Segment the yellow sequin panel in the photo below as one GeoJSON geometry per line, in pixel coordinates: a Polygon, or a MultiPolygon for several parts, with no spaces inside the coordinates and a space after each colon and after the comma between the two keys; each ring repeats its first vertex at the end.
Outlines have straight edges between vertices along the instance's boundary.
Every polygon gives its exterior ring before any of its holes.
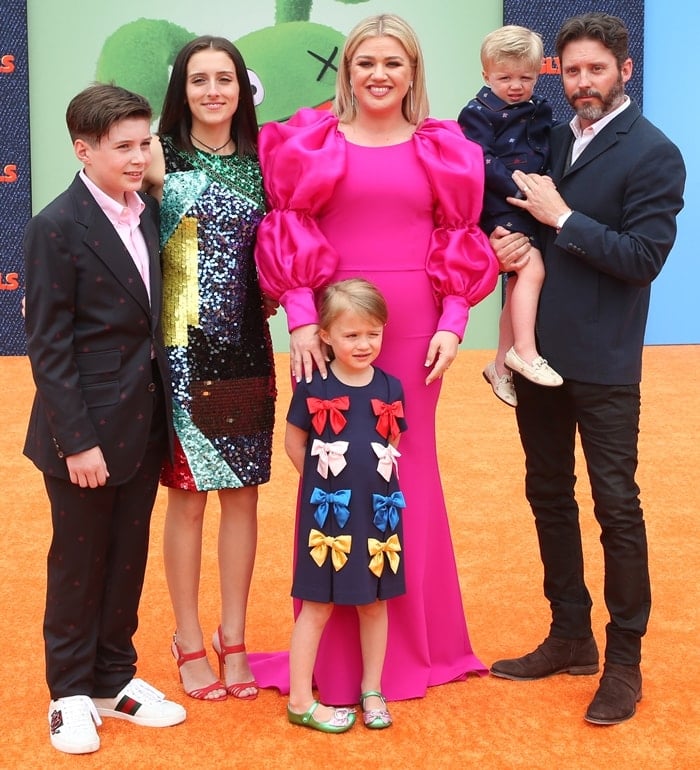
{"type": "Polygon", "coordinates": [[[177,228],[164,247],[162,256],[163,264],[163,329],[165,344],[169,346],[186,346],[188,342],[187,335],[187,325],[198,326],[198,313],[199,305],[197,219],[192,217],[183,217],[177,228]]]}

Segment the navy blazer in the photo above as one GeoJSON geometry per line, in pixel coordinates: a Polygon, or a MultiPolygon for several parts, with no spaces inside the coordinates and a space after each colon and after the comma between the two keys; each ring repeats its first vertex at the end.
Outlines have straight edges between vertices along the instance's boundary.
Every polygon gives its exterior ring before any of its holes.
{"type": "Polygon", "coordinates": [[[676,216],[682,208],[685,177],[684,161],[677,147],[658,129],[642,116],[634,101],[594,137],[573,165],[567,168],[574,137],[568,123],[553,128],[551,139],[552,159],[551,174],[563,198],[573,212],[558,235],[553,228],[543,227],[541,235],[546,272],[537,319],[539,351],[564,378],[590,383],[613,385],[640,383],[642,351],[650,297],[650,285],[663,266],[676,238],[676,216]]]}
{"type": "Polygon", "coordinates": [[[484,204],[480,225],[489,234],[498,225],[529,235],[535,234],[538,228],[536,223],[528,213],[507,203],[506,197],[514,197],[520,192],[511,175],[516,169],[528,173],[545,173],[549,164],[549,138],[553,120],[551,107],[545,98],[533,94],[531,101],[510,104],[496,96],[487,85],[460,112],[458,121],[465,135],[482,146],[485,164],[485,179],[484,204]]]}
{"type": "Polygon", "coordinates": [[[99,445],[107,462],[109,486],[124,483],[134,475],[146,450],[152,418],[154,381],[152,350],[160,375],[166,408],[169,438],[172,447],[171,406],[168,365],[161,333],[161,306],[162,284],[159,255],[158,204],[149,196],[142,196],[146,204],[140,227],[149,250],[151,302],[134,262],[119,235],[77,174],[70,187],[29,221],[25,231],[24,245],[26,276],[26,326],[28,337],[28,353],[37,390],[32,408],[24,452],[46,475],[69,479],[65,457],[99,445]]]}

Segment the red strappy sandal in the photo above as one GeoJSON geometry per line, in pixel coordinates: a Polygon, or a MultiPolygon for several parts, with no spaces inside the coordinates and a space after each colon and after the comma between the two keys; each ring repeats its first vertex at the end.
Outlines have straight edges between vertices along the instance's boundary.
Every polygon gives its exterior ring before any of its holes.
{"type": "MultiPolygon", "coordinates": [[[[204,687],[194,689],[189,691],[185,690],[186,694],[191,697],[200,700],[215,702],[222,701],[227,698],[226,692],[220,695],[213,697],[206,697],[216,690],[227,690],[220,680],[218,680],[204,687]]],[[[188,662],[206,657],[206,653],[204,649],[199,650],[191,653],[183,653],[177,642],[176,634],[174,634],[171,649],[172,653],[176,660],[180,679],[184,690],[184,684],[182,679],[181,666],[188,662]]]]}
{"type": "MultiPolygon", "coordinates": [[[[246,648],[244,643],[228,646],[224,644],[223,634],[221,626],[219,626],[216,634],[212,641],[212,646],[219,660],[219,672],[220,678],[225,684],[225,660],[226,656],[232,654],[245,653],[246,648]],[[218,648],[217,645],[217,636],[218,638],[218,648]]],[[[257,682],[254,678],[252,681],[241,683],[235,683],[225,686],[227,693],[236,698],[243,700],[252,700],[258,697],[258,687],[257,682]],[[244,695],[240,694],[248,690],[253,690],[254,688],[255,692],[244,695]]]]}

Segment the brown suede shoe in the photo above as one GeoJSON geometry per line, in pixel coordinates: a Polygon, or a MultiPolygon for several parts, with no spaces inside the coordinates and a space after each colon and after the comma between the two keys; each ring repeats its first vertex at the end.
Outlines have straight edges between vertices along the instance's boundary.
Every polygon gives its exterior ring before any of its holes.
{"type": "Polygon", "coordinates": [[[636,713],[636,704],[642,699],[642,678],[639,665],[626,665],[606,663],[603,672],[598,689],[585,715],[587,721],[595,724],[608,725],[616,724],[631,718],[636,713]]]}
{"type": "Polygon", "coordinates": [[[568,673],[572,675],[593,675],[599,670],[597,645],[593,637],[575,640],[558,638],[549,636],[534,651],[519,658],[500,660],[492,664],[490,671],[495,676],[513,680],[534,680],[561,673],[568,673]]]}

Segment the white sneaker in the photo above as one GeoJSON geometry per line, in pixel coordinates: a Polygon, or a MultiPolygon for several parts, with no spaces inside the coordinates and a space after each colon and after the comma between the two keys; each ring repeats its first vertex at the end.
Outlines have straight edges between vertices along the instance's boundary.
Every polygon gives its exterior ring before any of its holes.
{"type": "Polygon", "coordinates": [[[100,747],[100,741],[95,725],[102,725],[101,720],[91,699],[85,695],[75,695],[51,700],[48,712],[48,719],[50,727],[50,739],[52,744],[57,750],[71,754],[82,754],[96,752],[100,747]]]}
{"type": "Polygon", "coordinates": [[[563,385],[563,378],[548,363],[545,359],[540,356],[536,357],[530,364],[518,355],[512,346],[505,354],[505,364],[511,369],[518,372],[526,378],[536,384],[549,387],[556,387],[563,385]]]}
{"type": "Polygon", "coordinates": [[[166,700],[164,694],[142,680],[134,677],[114,698],[92,698],[93,702],[99,714],[103,717],[112,717],[126,720],[135,724],[150,727],[165,727],[175,725],[184,721],[186,717],[186,711],[182,706],[174,702],[166,700]]]}
{"type": "Polygon", "coordinates": [[[517,406],[517,398],[513,382],[512,377],[509,373],[499,376],[496,369],[495,362],[490,362],[483,371],[483,377],[491,386],[495,395],[508,405],[513,407],[517,406]]]}

